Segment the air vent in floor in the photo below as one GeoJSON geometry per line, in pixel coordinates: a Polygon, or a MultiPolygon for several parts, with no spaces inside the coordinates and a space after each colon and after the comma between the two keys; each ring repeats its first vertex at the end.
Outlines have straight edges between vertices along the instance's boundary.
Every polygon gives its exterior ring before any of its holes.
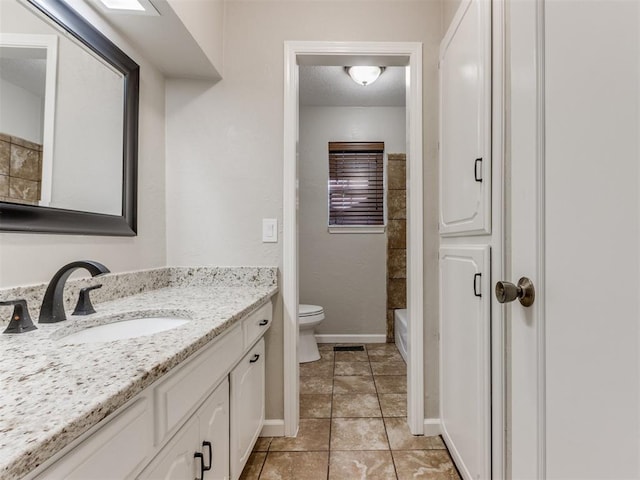
{"type": "Polygon", "coordinates": [[[364,351],[364,346],[360,345],[356,345],[358,346],[334,346],[334,351],[364,351]]]}

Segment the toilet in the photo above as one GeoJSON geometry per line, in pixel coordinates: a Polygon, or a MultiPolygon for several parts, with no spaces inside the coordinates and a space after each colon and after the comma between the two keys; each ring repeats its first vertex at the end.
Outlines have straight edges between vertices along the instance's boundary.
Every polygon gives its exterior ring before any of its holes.
{"type": "Polygon", "coordinates": [[[325,317],[323,307],[315,305],[300,304],[298,316],[299,324],[299,363],[303,363],[315,361],[320,359],[320,355],[318,349],[314,333],[315,327],[320,324],[325,317]]]}

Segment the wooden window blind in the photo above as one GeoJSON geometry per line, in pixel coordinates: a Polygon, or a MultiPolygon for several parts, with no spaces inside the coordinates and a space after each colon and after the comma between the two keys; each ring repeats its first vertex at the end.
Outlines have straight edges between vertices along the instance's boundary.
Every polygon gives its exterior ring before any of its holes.
{"type": "Polygon", "coordinates": [[[350,226],[384,225],[384,168],[383,164],[384,142],[329,142],[329,226],[341,225],[350,226]]]}

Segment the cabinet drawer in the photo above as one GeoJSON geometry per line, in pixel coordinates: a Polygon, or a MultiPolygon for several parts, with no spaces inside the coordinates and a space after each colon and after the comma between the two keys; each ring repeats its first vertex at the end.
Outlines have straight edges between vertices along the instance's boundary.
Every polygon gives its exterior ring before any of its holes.
{"type": "Polygon", "coordinates": [[[244,348],[246,349],[250,347],[256,340],[262,336],[271,325],[272,319],[272,304],[270,301],[251,314],[243,321],[244,339],[244,348]]]}
{"type": "Polygon", "coordinates": [[[122,479],[127,478],[147,460],[147,456],[151,453],[153,445],[152,430],[152,416],[149,397],[141,397],[101,428],[37,477],[38,480],[53,480],[57,479],[78,480],[122,479]]]}
{"type": "Polygon", "coordinates": [[[155,388],[156,422],[156,444],[160,444],[169,433],[183,422],[187,415],[191,414],[229,371],[237,361],[238,353],[243,350],[243,343],[242,328],[238,325],[191,361],[168,379],[155,388]]]}

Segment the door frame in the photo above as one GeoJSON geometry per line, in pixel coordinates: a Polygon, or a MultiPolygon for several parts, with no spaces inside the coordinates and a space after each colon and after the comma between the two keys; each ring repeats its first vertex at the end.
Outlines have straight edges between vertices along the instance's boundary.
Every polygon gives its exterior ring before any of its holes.
{"type": "Polygon", "coordinates": [[[282,281],[284,344],[284,436],[296,436],[299,423],[299,380],[297,312],[299,300],[298,277],[298,157],[298,109],[299,87],[298,65],[300,60],[340,57],[344,58],[360,56],[381,57],[396,64],[410,67],[407,82],[406,108],[407,114],[407,164],[409,181],[407,187],[407,281],[408,338],[421,339],[417,342],[408,341],[407,398],[408,405],[407,418],[412,435],[422,435],[425,429],[424,406],[424,361],[423,340],[424,336],[423,309],[423,157],[422,46],[421,42],[351,42],[285,41],[284,46],[284,130],[283,203],[283,256],[282,281]]]}

